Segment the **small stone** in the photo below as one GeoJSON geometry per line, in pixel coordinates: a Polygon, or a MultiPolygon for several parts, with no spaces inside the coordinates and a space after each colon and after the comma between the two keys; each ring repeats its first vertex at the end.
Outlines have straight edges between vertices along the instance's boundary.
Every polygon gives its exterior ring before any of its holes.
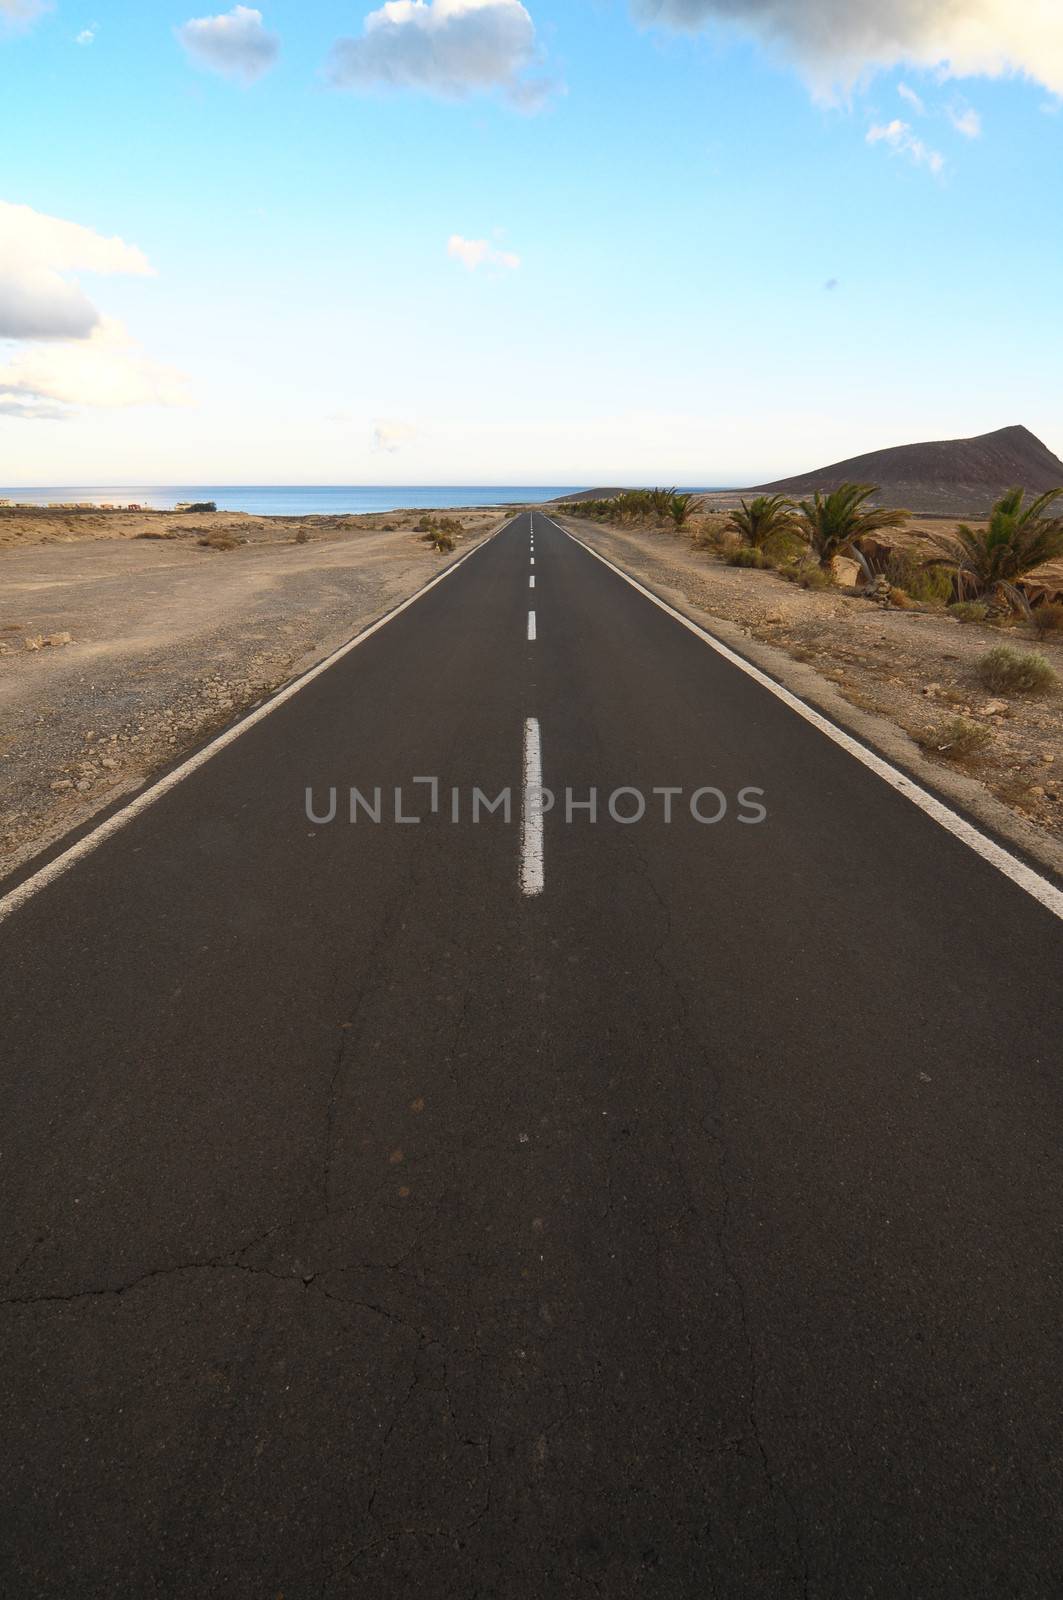
{"type": "Polygon", "coordinates": [[[1044,798],[1046,795],[1046,791],[1044,787],[1040,785],[1035,785],[1030,787],[1028,792],[1032,795],[1038,798],[1044,798]]]}
{"type": "Polygon", "coordinates": [[[71,790],[74,786],[72,780],[64,779],[62,780],[57,780],[51,783],[50,787],[53,792],[65,792],[71,790]]]}
{"type": "Polygon", "coordinates": [[[1006,715],[1010,709],[1006,701],[995,699],[988,702],[980,708],[980,714],[986,716],[993,716],[1006,715]]]}

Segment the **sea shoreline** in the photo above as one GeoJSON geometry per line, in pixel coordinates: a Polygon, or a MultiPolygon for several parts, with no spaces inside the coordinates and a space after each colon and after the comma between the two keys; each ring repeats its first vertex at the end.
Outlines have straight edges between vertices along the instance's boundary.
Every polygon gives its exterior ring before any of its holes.
{"type": "Polygon", "coordinates": [[[113,484],[18,487],[0,487],[0,508],[7,510],[48,510],[66,513],[108,511],[174,512],[182,504],[214,503],[221,512],[267,517],[293,516],[298,518],[376,515],[402,511],[453,511],[471,508],[501,508],[545,503],[579,491],[566,485],[155,485],[113,484]]]}

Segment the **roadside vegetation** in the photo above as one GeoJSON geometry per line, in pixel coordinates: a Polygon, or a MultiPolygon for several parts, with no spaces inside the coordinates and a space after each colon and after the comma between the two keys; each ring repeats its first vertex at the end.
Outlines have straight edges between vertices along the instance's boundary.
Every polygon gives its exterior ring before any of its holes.
{"type": "Polygon", "coordinates": [[[937,563],[949,573],[959,601],[983,601],[1001,603],[1028,616],[1032,608],[1019,582],[1042,564],[1063,556],[1063,515],[1047,516],[1048,509],[1063,493],[1063,489],[1048,492],[1026,504],[1023,489],[1015,487],[996,503],[986,528],[977,531],[961,523],[952,536],[935,540],[943,554],[937,563]]]}
{"type": "Polygon", "coordinates": [[[746,497],[731,511],[673,489],[624,492],[610,499],[568,502],[560,513],[668,539],[680,535],[700,558],[751,574],[749,586],[719,589],[720,616],[740,619],[745,629],[821,672],[855,708],[879,712],[903,728],[929,757],[981,780],[1009,805],[1056,828],[1063,827],[1063,787],[1057,775],[1062,755],[1053,703],[1063,672],[1031,644],[1042,642],[1054,657],[1063,638],[1063,609],[1058,580],[1038,569],[1063,555],[1063,490],[1030,498],[1019,488],[1000,496],[984,528],[962,524],[940,534],[905,511],[877,506],[875,485],[848,483],[802,501],[769,494],[746,497]],[[847,610],[835,606],[831,623],[821,608],[776,607],[769,590],[780,578],[801,589],[938,622],[935,627],[898,634],[895,656],[890,634],[864,629],[839,637],[847,610]],[[976,630],[950,648],[946,629],[976,630]],[[759,602],[753,592],[763,583],[767,592],[759,602]]]}
{"type": "Polygon", "coordinates": [[[774,573],[804,588],[820,589],[847,582],[884,606],[945,611],[960,623],[1030,624],[1041,638],[1063,630],[1063,605],[1028,596],[1023,582],[1043,564],[1063,556],[1063,516],[1050,513],[1063,488],[1028,501],[1022,488],[1009,491],[998,501],[984,530],[959,524],[951,535],[929,535],[935,550],[897,544],[878,536],[906,529],[912,513],[874,505],[876,485],[848,483],[799,503],[781,495],[746,498],[730,514],[712,513],[696,495],[671,488],[624,491],[613,497],[561,504],[559,513],[624,528],[685,532],[695,548],[716,555],[732,567],[774,573]]]}
{"type": "Polygon", "coordinates": [[[414,531],[421,534],[423,542],[430,545],[437,553],[452,553],[457,547],[458,541],[464,536],[465,528],[459,519],[448,517],[435,517],[424,515],[415,526],[414,531]]]}
{"type": "Polygon", "coordinates": [[[847,483],[828,494],[816,493],[814,499],[798,502],[796,530],[805,540],[821,568],[830,572],[839,556],[856,558],[868,577],[872,575],[871,568],[857,541],[885,529],[902,528],[910,519],[910,512],[869,507],[867,502],[878,492],[876,486],[847,483]]]}
{"type": "Polygon", "coordinates": [[[735,532],[746,546],[763,553],[788,535],[796,535],[797,531],[794,503],[779,495],[758,497],[749,502],[742,500],[739,509],[731,513],[727,528],[735,532]]]}
{"type": "Polygon", "coordinates": [[[1053,692],[1058,688],[1059,680],[1049,661],[1040,653],[1018,651],[1003,644],[985,654],[978,663],[978,677],[985,688],[1000,693],[1041,694],[1053,692]]]}
{"type": "Polygon", "coordinates": [[[942,756],[960,765],[967,765],[983,755],[992,741],[992,732],[985,724],[972,721],[960,716],[947,719],[940,727],[920,741],[928,753],[942,756]]]}

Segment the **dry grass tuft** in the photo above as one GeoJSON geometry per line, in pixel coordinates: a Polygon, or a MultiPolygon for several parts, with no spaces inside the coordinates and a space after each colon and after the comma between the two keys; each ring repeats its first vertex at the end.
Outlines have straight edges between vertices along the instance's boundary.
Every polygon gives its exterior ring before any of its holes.
{"type": "Polygon", "coordinates": [[[1063,604],[1053,603],[1046,603],[1034,608],[1031,614],[1031,620],[1035,630],[1040,637],[1044,638],[1050,634],[1063,632],[1063,604]]]}
{"type": "Polygon", "coordinates": [[[980,602],[958,602],[948,606],[948,613],[962,623],[984,623],[988,616],[988,606],[980,602]]]}
{"type": "Polygon", "coordinates": [[[984,687],[997,693],[1042,694],[1053,692],[1058,686],[1058,677],[1046,657],[1035,652],[1024,652],[1002,645],[986,653],[977,663],[978,678],[984,687]]]}
{"type": "Polygon", "coordinates": [[[937,729],[923,737],[920,742],[928,752],[943,756],[959,764],[969,763],[984,752],[992,739],[991,730],[982,724],[972,722],[960,716],[947,720],[937,729]]]}

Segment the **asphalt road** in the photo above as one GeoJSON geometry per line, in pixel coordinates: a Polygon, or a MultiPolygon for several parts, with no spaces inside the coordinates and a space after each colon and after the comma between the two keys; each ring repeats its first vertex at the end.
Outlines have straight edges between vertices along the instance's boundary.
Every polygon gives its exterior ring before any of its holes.
{"type": "Polygon", "coordinates": [[[1046,1596],[1063,1594],[1063,1050],[1060,923],[1050,911],[538,515],[520,518],[444,581],[0,923],[2,1290],[0,1392],[0,1595],[29,1596],[554,1600],[1046,1596]],[[538,823],[521,785],[536,751],[558,804],[538,823]],[[513,813],[469,818],[475,790],[513,793],[513,813]],[[728,802],[719,823],[695,821],[689,796],[712,788],[728,802]],[[343,798],[353,784],[383,815],[350,825],[343,798]],[[601,808],[565,817],[565,789],[601,808]]]}

